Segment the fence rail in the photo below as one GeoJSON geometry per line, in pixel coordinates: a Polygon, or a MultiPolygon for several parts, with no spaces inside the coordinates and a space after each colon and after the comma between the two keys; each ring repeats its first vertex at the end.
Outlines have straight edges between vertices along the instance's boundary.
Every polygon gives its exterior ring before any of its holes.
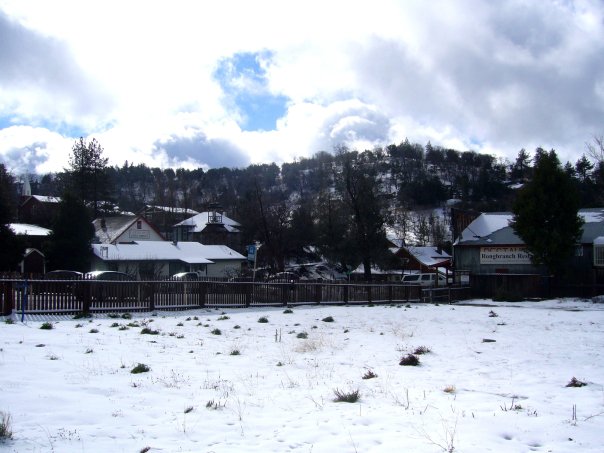
{"type": "MultiPolygon", "coordinates": [[[[353,283],[305,282],[285,283],[204,281],[129,281],[13,279],[0,280],[0,299],[3,315],[9,314],[14,310],[20,313],[62,313],[97,312],[176,310],[209,307],[226,307],[279,306],[306,304],[328,304],[401,303],[425,301],[444,302],[445,294],[440,294],[437,300],[432,292],[428,299],[420,286],[389,283],[353,283]]],[[[460,293],[450,290],[445,293],[451,301],[451,295],[460,293]]]]}

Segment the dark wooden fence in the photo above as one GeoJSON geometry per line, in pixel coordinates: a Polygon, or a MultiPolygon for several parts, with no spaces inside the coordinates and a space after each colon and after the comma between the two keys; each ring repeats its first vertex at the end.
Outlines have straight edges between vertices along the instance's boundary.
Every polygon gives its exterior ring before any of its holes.
{"type": "Polygon", "coordinates": [[[5,279],[0,281],[0,293],[2,314],[10,314],[12,310],[22,313],[60,313],[171,310],[202,308],[272,306],[287,306],[305,304],[383,304],[427,301],[443,303],[458,299],[463,293],[454,289],[445,289],[436,297],[433,289],[429,296],[422,295],[426,290],[418,286],[392,283],[355,283],[307,282],[285,283],[206,281],[116,281],[82,280],[5,279]]]}

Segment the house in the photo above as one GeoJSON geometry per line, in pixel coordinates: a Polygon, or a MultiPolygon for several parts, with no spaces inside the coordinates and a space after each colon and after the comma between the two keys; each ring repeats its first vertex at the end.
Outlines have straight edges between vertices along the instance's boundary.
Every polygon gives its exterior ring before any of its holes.
{"type": "Polygon", "coordinates": [[[24,276],[29,275],[40,275],[45,274],[46,270],[45,263],[45,257],[43,253],[39,250],[35,248],[27,248],[24,255],[22,261],[18,264],[20,273],[24,276]]]}
{"type": "Polygon", "coordinates": [[[199,212],[188,208],[181,208],[151,205],[147,205],[141,210],[140,214],[150,221],[149,222],[156,226],[164,237],[168,240],[172,240],[173,226],[177,223],[181,222],[186,219],[199,214],[199,212]]]}
{"type": "Polygon", "coordinates": [[[202,212],[175,225],[173,229],[173,239],[179,241],[196,241],[208,245],[225,245],[236,250],[241,250],[240,224],[236,221],[228,217],[217,208],[210,211],[202,212]]]}
{"type": "Polygon", "coordinates": [[[128,215],[118,215],[120,216],[105,217],[96,219],[92,222],[95,229],[95,237],[93,242],[105,244],[115,244],[124,242],[141,241],[163,241],[164,238],[154,225],[142,216],[128,215]]]}
{"type": "Polygon", "coordinates": [[[440,268],[450,268],[452,257],[440,247],[430,246],[403,246],[394,252],[395,256],[401,259],[403,263],[403,273],[413,272],[426,273],[434,272],[440,268]]]}
{"type": "Polygon", "coordinates": [[[59,204],[62,199],[58,197],[35,195],[25,195],[21,197],[21,201],[18,210],[18,217],[20,222],[29,224],[40,225],[44,227],[50,227],[54,218],[57,214],[59,210],[59,204]]]}
{"type": "MultiPolygon", "coordinates": [[[[537,266],[532,263],[530,255],[524,243],[509,225],[514,215],[509,212],[483,213],[467,226],[455,241],[453,259],[455,269],[468,271],[471,279],[485,279],[487,275],[492,279],[506,280],[500,276],[509,275],[520,275],[547,276],[547,269],[543,266],[537,266]]],[[[584,219],[584,223],[580,240],[576,245],[574,256],[568,262],[568,278],[576,284],[604,283],[604,208],[578,210],[578,214],[584,219]]]]}
{"type": "Polygon", "coordinates": [[[154,241],[138,241],[96,244],[92,245],[94,255],[92,265],[93,270],[110,270],[124,272],[142,279],[152,279],[165,278],[180,272],[196,272],[203,276],[212,277],[226,277],[239,272],[242,264],[245,260],[244,256],[225,246],[203,245],[197,242],[182,242],[154,241]]]}

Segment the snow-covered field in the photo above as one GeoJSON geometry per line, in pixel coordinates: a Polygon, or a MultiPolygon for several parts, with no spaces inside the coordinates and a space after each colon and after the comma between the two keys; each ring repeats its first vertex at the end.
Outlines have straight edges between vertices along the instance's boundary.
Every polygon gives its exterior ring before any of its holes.
{"type": "Polygon", "coordinates": [[[575,300],[503,304],[475,300],[475,306],[416,305],[345,307],[295,307],[290,314],[282,309],[226,309],[132,315],[132,319],[96,316],[92,319],[29,316],[23,325],[15,314],[13,324],[0,322],[0,411],[10,415],[13,439],[0,442],[0,451],[29,452],[402,452],[602,452],[604,447],[604,304],[575,300]],[[431,351],[419,356],[420,366],[399,366],[401,358],[421,347],[431,351]],[[360,392],[358,402],[334,402],[336,389],[345,394],[360,392]],[[565,387],[573,377],[588,384],[582,387],[565,387]],[[139,362],[151,370],[136,375],[131,372],[139,362]],[[156,335],[142,334],[143,327],[158,331],[156,335]],[[39,329],[44,322],[52,322],[52,330],[39,329]]]}

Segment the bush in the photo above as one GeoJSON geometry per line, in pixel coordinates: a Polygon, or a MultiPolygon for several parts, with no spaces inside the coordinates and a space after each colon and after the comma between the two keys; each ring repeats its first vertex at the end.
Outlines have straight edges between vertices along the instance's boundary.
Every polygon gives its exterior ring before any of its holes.
{"type": "Polygon", "coordinates": [[[292,314],[293,312],[293,310],[289,309],[287,309],[282,312],[285,314],[292,314]]]}
{"type": "Polygon", "coordinates": [[[335,394],[334,402],[344,402],[353,403],[358,401],[360,397],[359,389],[353,391],[347,392],[340,391],[339,389],[334,389],[334,396],[335,394]]]}
{"type": "Polygon", "coordinates": [[[263,316],[258,319],[258,323],[269,323],[268,318],[263,316]]]}
{"type": "Polygon", "coordinates": [[[121,315],[122,319],[131,319],[132,317],[133,316],[129,313],[125,313],[121,315]]]}
{"type": "Polygon", "coordinates": [[[131,371],[132,374],[138,374],[151,371],[148,365],[142,363],[138,363],[131,371]]]}
{"type": "Polygon", "coordinates": [[[322,319],[323,322],[334,322],[334,318],[332,316],[328,316],[328,317],[322,319]]]}
{"type": "Polygon", "coordinates": [[[306,339],[308,338],[308,334],[305,332],[300,332],[302,333],[298,333],[296,337],[300,339],[306,339]]]}
{"type": "Polygon", "coordinates": [[[14,320],[10,318],[8,318],[4,320],[5,324],[14,324],[14,320]]]}
{"type": "Polygon", "coordinates": [[[240,351],[238,350],[234,350],[230,352],[230,355],[235,356],[240,355],[240,351]]]}
{"type": "Polygon", "coordinates": [[[218,316],[217,320],[226,320],[230,319],[229,316],[223,315],[219,317],[218,316]]]}
{"type": "Polygon", "coordinates": [[[414,350],[413,354],[417,355],[421,355],[426,354],[431,352],[431,349],[425,346],[419,346],[414,350]]]}
{"type": "Polygon", "coordinates": [[[11,423],[12,425],[11,415],[0,410],[0,440],[8,440],[12,439],[13,434],[12,429],[11,423]]]}
{"type": "Polygon", "coordinates": [[[90,329],[89,333],[98,333],[99,331],[99,330],[95,328],[91,328],[93,329],[90,329]]]}
{"type": "Polygon", "coordinates": [[[160,334],[158,330],[154,330],[147,327],[145,327],[141,330],[141,334],[156,335],[160,334]]]}
{"type": "Polygon", "coordinates": [[[371,370],[368,370],[362,377],[362,379],[366,380],[379,377],[378,376],[378,375],[371,370]]]}
{"type": "Polygon", "coordinates": [[[498,314],[492,310],[490,312],[489,310],[489,315],[487,316],[492,317],[498,317],[498,314]]]}
{"type": "Polygon", "coordinates": [[[574,377],[573,377],[566,386],[567,387],[582,387],[587,385],[587,383],[580,381],[574,377]]]}
{"type": "Polygon", "coordinates": [[[216,328],[211,331],[212,334],[217,335],[221,335],[221,333],[222,333],[220,329],[216,328]]]}
{"type": "Polygon", "coordinates": [[[408,354],[408,355],[404,357],[400,360],[399,365],[404,366],[418,366],[420,362],[419,358],[416,355],[412,354],[408,354]]]}
{"type": "Polygon", "coordinates": [[[45,330],[50,330],[54,328],[53,324],[49,322],[44,322],[40,327],[40,329],[45,330]]]}

